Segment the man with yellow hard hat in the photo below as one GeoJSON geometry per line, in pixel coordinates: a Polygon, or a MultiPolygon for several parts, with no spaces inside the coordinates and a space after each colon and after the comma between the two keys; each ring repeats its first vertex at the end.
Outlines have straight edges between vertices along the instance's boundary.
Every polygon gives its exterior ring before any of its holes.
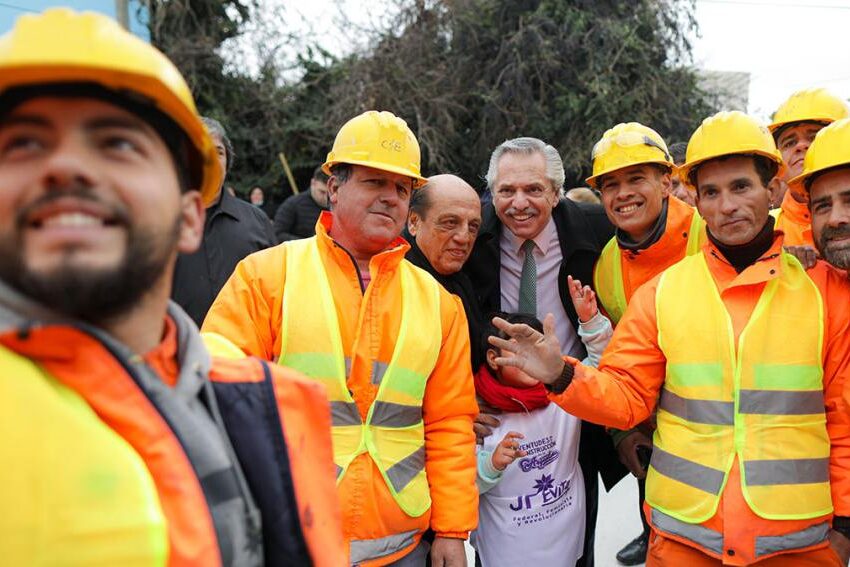
{"type": "Polygon", "coordinates": [[[322,389],[289,371],[255,360],[211,360],[192,321],[169,297],[176,255],[196,250],[202,233],[204,205],[218,189],[222,175],[211,140],[196,111],[188,86],[168,58],[103,15],[58,9],[20,17],[12,31],[0,38],[0,432],[0,499],[0,558],[5,565],[237,566],[310,564],[335,566],[346,560],[337,504],[334,499],[330,439],[323,424],[331,421],[322,389]],[[311,452],[289,454],[304,443],[312,444],[311,452]]]}
{"type": "MultiPolygon", "coordinates": [[[[787,168],[783,181],[786,182],[800,175],[806,153],[818,131],[831,122],[850,116],[850,110],[846,102],[825,89],[807,89],[795,93],[778,108],[769,127],[787,168]]],[[[785,232],[785,246],[813,246],[811,230],[811,220],[805,195],[789,187],[781,199],[781,205],[776,222],[776,229],[785,232]]]]}
{"type": "Polygon", "coordinates": [[[432,566],[465,565],[464,541],[477,522],[476,469],[472,420],[477,413],[471,372],[467,324],[460,298],[447,293],[432,277],[403,258],[410,246],[399,236],[406,222],[411,193],[426,181],[420,174],[420,145],[405,122],[389,112],[368,111],[350,120],[340,129],[323,168],[330,176],[328,190],[332,210],[321,215],[313,238],[288,242],[250,256],[240,263],[205,318],[203,331],[224,336],[247,353],[297,369],[326,386],[332,406],[334,455],[345,537],[350,541],[351,563],[362,565],[424,565],[429,546],[420,539],[429,527],[437,535],[430,550],[432,566]]]}
{"type": "MultiPolygon", "coordinates": [[[[586,182],[599,191],[606,214],[616,228],[615,235],[604,248],[594,270],[594,287],[601,303],[615,325],[620,320],[634,292],[642,285],[687,255],[697,253],[706,234],[703,224],[695,209],[672,196],[671,174],[675,167],[665,142],[657,132],[641,124],[633,122],[619,124],[605,132],[592,151],[592,174],[586,182]]],[[[639,450],[651,448],[651,426],[648,422],[628,431],[616,431],[612,433],[620,459],[639,481],[639,505],[643,506],[645,466],[639,457],[639,450]]],[[[623,565],[636,565],[645,561],[650,526],[644,521],[644,531],[617,554],[617,560],[623,565]]]]}
{"type": "Polygon", "coordinates": [[[840,270],[850,270],[850,119],[841,119],[822,129],[816,136],[807,153],[801,173],[790,181],[789,185],[796,191],[807,196],[812,218],[812,231],[815,244],[822,259],[840,270]]]}
{"type": "Polygon", "coordinates": [[[640,422],[658,405],[653,452],[647,477],[646,510],[652,530],[647,566],[782,565],[846,566],[850,550],[845,528],[850,516],[850,415],[841,397],[850,363],[850,284],[845,276],[823,262],[807,273],[793,256],[782,251],[782,234],[774,231],[768,203],[778,191],[783,162],[768,129],[741,112],[722,112],[705,120],[689,140],[686,162],[679,171],[683,181],[695,189],[698,209],[707,224],[708,241],[700,252],[674,265],[636,291],[597,369],[585,367],[570,357],[560,357],[560,347],[549,322],[543,335],[527,327],[498,322],[516,341],[491,340],[494,345],[513,353],[499,362],[519,367],[552,387],[552,399],[579,417],[623,429],[640,422]]]}

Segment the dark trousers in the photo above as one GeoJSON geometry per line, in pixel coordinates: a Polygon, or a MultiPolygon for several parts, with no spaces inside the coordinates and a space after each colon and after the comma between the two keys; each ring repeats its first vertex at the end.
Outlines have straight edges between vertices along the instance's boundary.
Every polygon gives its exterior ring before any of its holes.
{"type": "Polygon", "coordinates": [[[638,489],[638,511],[643,527],[643,534],[648,537],[650,530],[650,528],[644,513],[645,489],[645,479],[637,479],[638,489]]]}

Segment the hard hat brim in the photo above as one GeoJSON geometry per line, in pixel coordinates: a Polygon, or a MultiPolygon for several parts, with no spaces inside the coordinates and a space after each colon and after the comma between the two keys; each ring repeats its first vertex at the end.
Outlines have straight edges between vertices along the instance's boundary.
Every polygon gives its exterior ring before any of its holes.
{"type": "Polygon", "coordinates": [[[428,179],[419,175],[414,174],[413,172],[407,169],[383,164],[379,164],[368,160],[347,160],[343,161],[337,160],[327,161],[322,165],[322,170],[327,176],[332,176],[331,168],[335,165],[340,164],[358,165],[410,177],[413,181],[413,188],[418,189],[427,183],[428,179]]]}
{"type": "Polygon", "coordinates": [[[593,188],[598,189],[596,185],[596,180],[603,176],[620,170],[642,165],[660,165],[671,168],[671,175],[677,175],[677,167],[671,162],[664,160],[649,160],[644,162],[639,162],[619,167],[613,167],[600,172],[585,179],[585,182],[593,188]]]}

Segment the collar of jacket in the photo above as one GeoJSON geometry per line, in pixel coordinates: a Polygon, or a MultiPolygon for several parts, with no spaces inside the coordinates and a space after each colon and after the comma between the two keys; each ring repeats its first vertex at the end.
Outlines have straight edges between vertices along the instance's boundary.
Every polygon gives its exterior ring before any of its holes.
{"type": "MultiPolygon", "coordinates": [[[[595,242],[593,232],[576,204],[563,197],[554,208],[552,212],[561,247],[563,259],[565,260],[575,252],[581,250],[593,252],[598,252],[600,248],[599,244],[595,242]]],[[[488,203],[482,209],[482,227],[478,238],[497,248],[503,225],[496,213],[493,203],[488,203]]]]}
{"type": "MultiPolygon", "coordinates": [[[[71,341],[38,341],[37,352],[28,352],[26,338],[30,333],[60,328],[90,335],[99,341],[116,357],[133,364],[143,364],[142,359],[109,333],[88,323],[72,319],[41,305],[0,281],[0,334],[17,333],[18,339],[14,340],[16,352],[35,358],[70,358],[76,355],[76,345],[71,341]]],[[[211,360],[194,323],[177,304],[170,301],[166,313],[175,322],[178,342],[177,356],[180,372],[175,389],[178,393],[191,397],[197,394],[211,367],[211,360]]]]}
{"type": "MultiPolygon", "coordinates": [[[[337,256],[340,261],[354,262],[353,255],[332,238],[331,232],[333,224],[333,213],[329,211],[322,211],[316,224],[316,237],[319,248],[337,256]]],[[[388,246],[385,250],[374,255],[370,261],[370,265],[382,271],[395,268],[404,258],[411,245],[401,236],[397,236],[388,246]]],[[[371,274],[373,280],[376,274],[371,274]]]]}
{"type": "Polygon", "coordinates": [[[207,210],[210,215],[210,219],[220,214],[226,214],[237,221],[240,221],[238,209],[238,198],[231,195],[223,188],[222,188],[219,201],[207,210]]]}

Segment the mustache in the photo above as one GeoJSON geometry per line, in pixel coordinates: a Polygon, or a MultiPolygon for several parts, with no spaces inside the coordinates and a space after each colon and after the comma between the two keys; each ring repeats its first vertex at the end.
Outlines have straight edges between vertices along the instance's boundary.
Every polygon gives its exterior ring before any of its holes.
{"type": "Polygon", "coordinates": [[[825,227],[822,229],[820,238],[821,242],[827,242],[833,239],[838,238],[846,237],[850,236],[850,225],[843,225],[838,227],[825,227]]]}
{"type": "Polygon", "coordinates": [[[78,184],[52,189],[19,209],[15,218],[15,224],[19,230],[26,225],[26,220],[32,212],[42,207],[67,198],[71,198],[94,203],[109,211],[110,221],[123,226],[130,226],[131,218],[127,208],[119,204],[106,202],[95,194],[90,187],[78,184]]]}
{"type": "Polygon", "coordinates": [[[509,207],[505,212],[506,215],[524,214],[535,215],[538,211],[533,207],[530,206],[523,209],[518,209],[514,207],[509,207]]]}

